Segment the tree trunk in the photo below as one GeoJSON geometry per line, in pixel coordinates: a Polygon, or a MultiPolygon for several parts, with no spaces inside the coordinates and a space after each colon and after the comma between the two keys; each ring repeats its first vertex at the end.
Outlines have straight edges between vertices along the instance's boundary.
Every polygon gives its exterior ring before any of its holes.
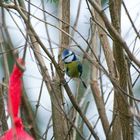
{"type": "MultiPolygon", "coordinates": [[[[130,120],[131,114],[130,116],[128,97],[122,94],[118,91],[118,94],[116,91],[114,98],[114,114],[120,114],[115,117],[117,117],[116,121],[113,122],[115,123],[113,126],[113,139],[115,140],[120,140],[121,136],[123,139],[124,140],[132,140],[131,133],[131,127],[132,127],[130,123],[131,123],[130,120]],[[121,129],[122,133],[120,133],[120,138],[119,137],[116,139],[116,135],[118,135],[118,126],[117,128],[118,120],[118,116],[120,121],[121,127],[121,129]],[[121,135],[122,134],[122,137],[121,135]]],[[[113,46],[113,51],[116,64],[118,72],[119,78],[119,84],[122,89],[127,93],[129,94],[128,91],[128,79],[127,74],[128,76],[128,71],[126,63],[124,51],[121,45],[114,39],[113,46]]],[[[110,0],[110,10],[112,23],[116,30],[121,34],[121,0],[110,0]]]]}

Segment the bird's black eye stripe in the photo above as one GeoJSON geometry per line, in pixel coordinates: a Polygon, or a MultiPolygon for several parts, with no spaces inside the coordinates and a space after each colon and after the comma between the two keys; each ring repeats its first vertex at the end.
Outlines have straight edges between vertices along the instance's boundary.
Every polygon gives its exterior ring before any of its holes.
{"type": "Polygon", "coordinates": [[[63,60],[69,57],[70,56],[74,55],[73,51],[71,54],[65,57],[64,58],[63,60]]]}

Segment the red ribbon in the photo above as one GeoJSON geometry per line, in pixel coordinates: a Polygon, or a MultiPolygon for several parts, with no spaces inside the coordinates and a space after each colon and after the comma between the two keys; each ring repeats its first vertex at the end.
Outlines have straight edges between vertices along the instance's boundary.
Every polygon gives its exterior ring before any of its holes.
{"type": "MultiPolygon", "coordinates": [[[[24,127],[21,118],[19,117],[18,116],[19,109],[21,101],[22,85],[22,80],[21,80],[23,75],[23,71],[15,64],[13,69],[13,73],[12,71],[9,82],[9,88],[8,92],[9,92],[8,96],[8,100],[9,112],[11,116],[12,120],[12,128],[5,133],[1,138],[0,136],[0,140],[34,140],[24,129],[24,127]]],[[[17,61],[19,64],[24,66],[25,65],[23,60],[22,59],[18,59],[17,61]]]]}

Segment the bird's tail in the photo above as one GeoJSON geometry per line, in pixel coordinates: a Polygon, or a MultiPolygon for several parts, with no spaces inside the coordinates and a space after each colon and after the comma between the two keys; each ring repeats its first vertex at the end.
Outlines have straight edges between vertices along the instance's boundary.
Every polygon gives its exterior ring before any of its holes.
{"type": "Polygon", "coordinates": [[[80,78],[80,79],[84,87],[87,89],[87,87],[85,83],[81,77],[80,78]]]}

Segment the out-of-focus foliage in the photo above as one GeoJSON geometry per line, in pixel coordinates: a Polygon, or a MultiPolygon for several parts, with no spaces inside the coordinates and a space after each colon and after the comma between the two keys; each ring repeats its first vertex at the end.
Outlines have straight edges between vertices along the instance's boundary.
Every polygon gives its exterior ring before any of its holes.
{"type": "MultiPolygon", "coordinates": [[[[56,3],[60,2],[58,1],[60,0],[47,0],[47,2],[56,3]]],[[[101,3],[102,1],[102,5],[104,5],[109,1],[107,0],[102,0],[101,3]]]]}
{"type": "Polygon", "coordinates": [[[101,2],[103,6],[107,3],[108,3],[108,0],[101,0],[101,2]]]}
{"type": "Polygon", "coordinates": [[[60,2],[58,1],[60,0],[47,0],[47,2],[56,3],[60,2]]]}
{"type": "Polygon", "coordinates": [[[10,0],[4,0],[5,3],[10,3],[12,1],[10,0]]]}

